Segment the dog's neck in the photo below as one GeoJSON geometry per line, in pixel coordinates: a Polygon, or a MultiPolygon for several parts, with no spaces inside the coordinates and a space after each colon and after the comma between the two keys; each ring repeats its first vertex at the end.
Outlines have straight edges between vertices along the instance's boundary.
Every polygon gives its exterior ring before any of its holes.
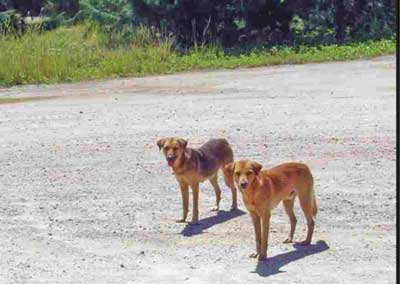
{"type": "Polygon", "coordinates": [[[240,191],[246,198],[250,203],[254,203],[254,198],[257,191],[264,187],[264,183],[263,178],[261,174],[258,174],[255,179],[251,182],[246,190],[244,190],[240,189],[240,191]]]}
{"type": "Polygon", "coordinates": [[[184,173],[185,167],[185,163],[188,158],[190,158],[190,149],[188,148],[186,149],[185,149],[184,153],[177,158],[173,166],[171,167],[174,173],[176,174],[180,174],[184,173]]]}
{"type": "Polygon", "coordinates": [[[260,176],[258,174],[255,179],[249,184],[247,189],[243,190],[240,188],[241,193],[247,197],[248,198],[254,197],[255,192],[263,185],[262,180],[260,176]]]}

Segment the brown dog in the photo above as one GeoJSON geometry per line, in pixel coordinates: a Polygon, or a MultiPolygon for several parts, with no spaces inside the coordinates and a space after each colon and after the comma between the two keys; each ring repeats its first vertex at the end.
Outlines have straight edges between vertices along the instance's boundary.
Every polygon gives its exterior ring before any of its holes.
{"type": "MultiPolygon", "coordinates": [[[[193,208],[192,223],[197,223],[199,214],[198,206],[199,184],[205,180],[209,180],[215,190],[216,198],[216,206],[214,210],[219,210],[219,205],[221,197],[221,192],[217,180],[217,172],[222,167],[225,180],[227,183],[227,177],[224,168],[225,165],[233,161],[233,152],[228,142],[224,139],[211,139],[199,148],[195,149],[187,147],[187,141],[180,138],[169,137],[157,141],[157,145],[164,154],[170,167],[171,167],[180,186],[183,204],[183,218],[176,221],[179,222],[185,222],[188,214],[189,198],[189,186],[191,187],[193,195],[193,208]]],[[[232,205],[231,209],[237,209],[237,198],[236,189],[232,183],[226,184],[231,188],[232,196],[232,205]]]]}
{"type": "Polygon", "coordinates": [[[261,171],[262,167],[259,163],[247,160],[243,160],[226,165],[225,168],[228,174],[230,180],[227,182],[233,182],[242,194],[244,203],[251,216],[255,231],[256,247],[256,253],[249,256],[252,257],[258,257],[259,261],[265,259],[267,255],[268,237],[271,212],[282,200],[286,212],[289,217],[291,227],[288,238],[283,243],[289,243],[293,241],[293,237],[297,221],[293,209],[295,197],[299,197],[301,207],[306,218],[308,230],[306,239],[299,244],[307,245],[311,243],[314,227],[314,218],[317,212],[316,200],[313,188],[313,178],[309,169],[305,164],[299,163],[285,163],[270,169],[261,171]]]}

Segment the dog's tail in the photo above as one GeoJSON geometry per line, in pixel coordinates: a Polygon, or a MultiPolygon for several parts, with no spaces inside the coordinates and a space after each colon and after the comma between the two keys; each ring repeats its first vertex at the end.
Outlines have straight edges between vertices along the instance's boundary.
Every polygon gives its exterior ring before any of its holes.
{"type": "Polygon", "coordinates": [[[307,166],[308,172],[309,177],[310,175],[311,185],[310,183],[309,197],[310,203],[312,207],[312,215],[315,217],[317,215],[318,209],[317,205],[315,192],[314,187],[314,179],[312,174],[308,167],[307,166]]]}
{"type": "Polygon", "coordinates": [[[314,181],[312,176],[311,174],[311,179],[312,181],[310,191],[310,197],[312,209],[312,213],[314,217],[316,216],[318,211],[316,199],[314,187],[314,181]]]}
{"type": "Polygon", "coordinates": [[[314,191],[314,189],[312,190],[313,200],[313,216],[316,217],[318,210],[317,206],[316,199],[314,191]]]}

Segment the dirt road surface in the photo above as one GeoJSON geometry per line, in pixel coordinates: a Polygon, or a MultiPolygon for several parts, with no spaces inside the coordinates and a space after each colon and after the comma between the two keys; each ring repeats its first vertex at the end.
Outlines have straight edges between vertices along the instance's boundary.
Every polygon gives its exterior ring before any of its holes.
{"type": "MultiPolygon", "coordinates": [[[[244,283],[395,283],[395,57],[389,56],[366,61],[358,61],[188,73],[175,75],[46,86],[26,86],[0,90],[0,283],[244,283]],[[212,137],[226,137],[232,144],[236,158],[249,158],[257,160],[267,167],[286,161],[303,161],[311,167],[316,181],[316,192],[319,209],[312,246],[304,247],[282,243],[290,228],[281,204],[273,213],[267,262],[259,262],[247,257],[254,249],[253,229],[240,197],[240,212],[228,212],[231,200],[229,189],[221,183],[223,200],[220,213],[210,211],[214,203],[214,193],[209,183],[202,184],[200,199],[200,225],[177,224],[174,220],[181,216],[181,199],[176,182],[155,144],[156,139],[165,136],[180,136],[188,138],[190,146],[195,147],[212,137]]],[[[305,238],[305,221],[296,203],[298,222],[295,241],[305,238]]]]}

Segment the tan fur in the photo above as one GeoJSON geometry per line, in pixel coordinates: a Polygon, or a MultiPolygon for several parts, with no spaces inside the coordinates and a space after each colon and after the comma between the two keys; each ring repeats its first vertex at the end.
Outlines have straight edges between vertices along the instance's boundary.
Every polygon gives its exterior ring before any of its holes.
{"type": "MultiPolygon", "coordinates": [[[[216,206],[213,210],[219,210],[219,206],[221,197],[221,192],[217,180],[217,173],[220,168],[224,169],[225,165],[233,161],[233,152],[228,142],[224,139],[211,139],[199,148],[195,149],[187,147],[187,141],[181,138],[171,137],[157,140],[158,146],[167,159],[168,163],[171,167],[178,182],[179,183],[182,197],[183,213],[182,219],[177,220],[177,222],[185,222],[187,217],[189,204],[189,186],[192,190],[193,196],[193,208],[192,223],[197,223],[199,216],[198,204],[199,192],[199,184],[205,180],[209,180],[215,190],[216,198],[216,206]]],[[[229,182],[224,171],[223,171],[226,183],[231,188],[232,196],[232,205],[231,209],[237,209],[237,204],[236,189],[233,184],[229,182]]]]}
{"type": "Polygon", "coordinates": [[[297,221],[293,211],[293,207],[296,196],[299,197],[301,207],[306,218],[308,230],[306,239],[301,244],[306,245],[311,243],[314,227],[314,218],[317,212],[317,208],[315,196],[313,188],[313,178],[309,169],[305,164],[299,163],[285,163],[270,169],[262,170],[262,166],[256,162],[247,160],[243,160],[227,164],[225,168],[229,179],[234,182],[235,186],[242,194],[244,203],[250,214],[254,226],[256,243],[256,253],[251,255],[251,257],[258,257],[260,261],[267,257],[268,237],[271,211],[283,200],[285,211],[289,217],[291,227],[288,238],[283,243],[289,243],[293,241],[293,237],[297,221]]]}

